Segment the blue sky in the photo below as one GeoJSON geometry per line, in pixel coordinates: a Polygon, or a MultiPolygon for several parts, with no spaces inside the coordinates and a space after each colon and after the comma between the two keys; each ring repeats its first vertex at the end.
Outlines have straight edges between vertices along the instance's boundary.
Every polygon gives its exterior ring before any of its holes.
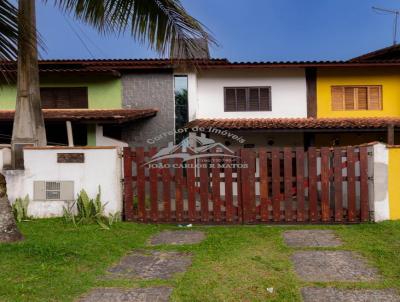
{"type": "MultiPolygon", "coordinates": [[[[400,9],[400,0],[181,0],[190,13],[204,23],[212,31],[220,46],[211,49],[212,57],[227,58],[233,61],[288,60],[337,60],[350,58],[392,44],[393,17],[375,13],[371,7],[376,6],[393,9],[400,9]]],[[[45,5],[42,1],[38,1],[37,9],[38,28],[46,44],[46,52],[41,53],[43,58],[139,58],[158,57],[147,46],[137,43],[127,34],[118,37],[102,36],[89,27],[75,22],[72,18],[64,16],[49,2],[45,5]]]]}

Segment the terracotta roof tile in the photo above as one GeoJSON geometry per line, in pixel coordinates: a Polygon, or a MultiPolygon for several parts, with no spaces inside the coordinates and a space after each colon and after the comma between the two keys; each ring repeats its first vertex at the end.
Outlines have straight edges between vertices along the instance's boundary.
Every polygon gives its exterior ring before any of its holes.
{"type": "Polygon", "coordinates": [[[236,130],[243,129],[348,129],[346,128],[355,129],[384,128],[390,125],[392,125],[400,127],[400,118],[393,118],[389,117],[387,118],[317,118],[274,118],[270,119],[266,118],[244,119],[198,119],[193,121],[188,124],[189,128],[198,127],[212,127],[222,129],[232,129],[236,130]]]}
{"type": "MultiPolygon", "coordinates": [[[[63,121],[67,120],[76,121],[109,121],[117,123],[123,123],[143,118],[155,116],[158,110],[156,109],[43,109],[44,116],[45,120],[50,121],[63,121]]],[[[15,110],[0,110],[0,121],[10,121],[14,119],[15,110]]]]}

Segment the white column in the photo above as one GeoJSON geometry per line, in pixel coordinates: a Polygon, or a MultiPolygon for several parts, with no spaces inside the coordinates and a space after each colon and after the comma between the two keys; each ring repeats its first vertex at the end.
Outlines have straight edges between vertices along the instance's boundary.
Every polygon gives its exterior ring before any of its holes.
{"type": "Polygon", "coordinates": [[[388,179],[388,160],[389,154],[388,150],[384,144],[378,143],[373,146],[374,157],[373,172],[374,170],[373,192],[374,199],[373,201],[374,217],[374,221],[378,222],[390,219],[389,204],[388,179]]]}

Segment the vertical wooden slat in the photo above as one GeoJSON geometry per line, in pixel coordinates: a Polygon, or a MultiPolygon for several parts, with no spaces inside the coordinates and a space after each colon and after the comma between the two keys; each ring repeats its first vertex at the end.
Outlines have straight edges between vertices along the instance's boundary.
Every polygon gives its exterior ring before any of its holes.
{"type": "MultiPolygon", "coordinates": [[[[225,164],[224,172],[225,180],[225,201],[226,221],[228,222],[232,222],[233,220],[233,186],[232,173],[232,169],[233,159],[231,158],[225,158],[224,162],[225,164]]],[[[226,149],[225,153],[228,154],[228,152],[226,149]]]]}
{"type": "Polygon", "coordinates": [[[242,168],[241,171],[242,202],[243,219],[243,223],[247,223],[251,222],[250,213],[250,194],[251,196],[250,189],[250,169],[249,156],[249,150],[247,149],[242,149],[241,156],[242,162],[245,167],[242,168]]]}
{"type": "Polygon", "coordinates": [[[365,147],[360,147],[360,201],[361,221],[366,223],[369,219],[369,203],[368,198],[369,200],[368,187],[368,154],[367,147],[363,146],[365,147]]]}
{"type": "MultiPolygon", "coordinates": [[[[155,164],[154,167],[149,167],[150,190],[151,212],[151,219],[154,223],[158,221],[158,174],[158,169],[155,164]]],[[[157,152],[157,147],[152,147],[149,151],[149,156],[150,158],[156,154],[157,152]]]]}
{"type": "Polygon", "coordinates": [[[272,147],[272,192],[273,214],[273,218],[274,222],[278,222],[281,220],[280,216],[280,161],[280,154],[279,149],[274,147],[273,149],[272,147]]]}
{"type": "Polygon", "coordinates": [[[145,195],[145,176],[144,155],[144,148],[142,147],[137,147],[136,150],[137,175],[137,187],[138,209],[138,217],[139,221],[145,222],[147,217],[145,201],[146,196],[145,195]]]}
{"type": "Polygon", "coordinates": [[[292,184],[293,186],[292,177],[292,149],[289,147],[285,147],[284,150],[284,187],[285,209],[285,221],[288,222],[292,221],[293,217],[293,213],[292,204],[293,203],[292,196],[292,184]]]}
{"type": "MultiPolygon", "coordinates": [[[[218,166],[220,158],[215,156],[211,157],[212,163],[212,189],[213,211],[213,217],[215,222],[220,222],[221,220],[221,208],[220,187],[220,169],[218,166]]],[[[212,153],[216,153],[216,149],[214,149],[212,153]]]]}
{"type": "Polygon", "coordinates": [[[124,217],[126,221],[132,221],[133,219],[133,196],[132,169],[132,163],[131,150],[129,147],[125,147],[123,150],[124,166],[124,217]]]}
{"type": "Polygon", "coordinates": [[[183,176],[182,159],[176,157],[175,162],[176,165],[174,169],[175,173],[175,193],[176,213],[176,218],[177,222],[182,222],[183,220],[183,176]]]}
{"type": "Polygon", "coordinates": [[[260,148],[259,151],[259,159],[260,193],[260,209],[261,221],[264,222],[268,221],[269,216],[268,213],[268,177],[267,156],[267,150],[264,148],[260,148]]]}
{"type": "Polygon", "coordinates": [[[162,170],[163,195],[163,218],[165,222],[170,222],[171,220],[171,190],[170,181],[171,177],[170,175],[169,160],[165,159],[166,160],[162,160],[163,169],[162,170]]]}
{"type": "Polygon", "coordinates": [[[304,157],[304,151],[303,147],[297,147],[296,150],[296,177],[297,199],[297,221],[300,222],[304,221],[304,213],[305,209],[304,202],[304,162],[305,158],[304,157]]]}
{"type": "Polygon", "coordinates": [[[323,222],[328,222],[330,219],[330,211],[329,188],[329,160],[330,152],[329,148],[325,147],[321,148],[321,217],[323,222]]]}
{"type": "Polygon", "coordinates": [[[249,222],[251,223],[256,221],[256,208],[255,189],[255,185],[256,181],[255,177],[256,171],[256,154],[254,150],[255,149],[248,149],[248,164],[249,170],[248,168],[249,176],[248,180],[249,182],[249,195],[248,210],[249,216],[248,214],[249,222]]]}
{"type": "MultiPolygon", "coordinates": [[[[237,218],[239,223],[243,223],[243,206],[242,187],[242,168],[235,168],[236,172],[237,190],[237,218]]],[[[238,149],[235,153],[238,159],[238,163],[242,165],[243,163],[241,156],[242,149],[238,149]]]]}
{"type": "Polygon", "coordinates": [[[356,191],[355,184],[356,186],[355,177],[355,158],[354,147],[347,147],[347,191],[348,213],[348,221],[350,222],[354,222],[356,218],[356,191]]]}
{"type": "Polygon", "coordinates": [[[206,158],[201,158],[200,160],[201,164],[200,171],[200,192],[201,214],[201,219],[204,223],[209,221],[209,178],[208,163],[206,158]]]}
{"type": "Polygon", "coordinates": [[[315,147],[310,147],[308,151],[308,181],[309,213],[309,217],[311,222],[316,222],[318,218],[318,206],[317,201],[318,203],[317,186],[317,162],[316,151],[315,147]]]}
{"type": "Polygon", "coordinates": [[[343,218],[343,195],[342,186],[343,182],[342,177],[342,149],[339,147],[335,148],[334,149],[334,177],[335,199],[335,221],[337,222],[341,222],[343,218]]]}
{"type": "Polygon", "coordinates": [[[196,209],[196,193],[195,189],[196,185],[195,181],[196,165],[196,160],[190,160],[189,162],[188,160],[187,177],[188,201],[188,210],[189,220],[192,222],[196,221],[197,216],[196,209]]]}

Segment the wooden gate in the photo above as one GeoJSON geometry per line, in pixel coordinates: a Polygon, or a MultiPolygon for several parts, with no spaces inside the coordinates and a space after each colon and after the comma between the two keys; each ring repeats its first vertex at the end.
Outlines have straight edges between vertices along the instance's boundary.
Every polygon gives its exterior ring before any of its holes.
{"type": "Polygon", "coordinates": [[[366,145],[361,147],[309,148],[307,152],[302,148],[279,148],[239,149],[233,154],[212,152],[213,156],[208,155],[210,150],[195,159],[184,161],[180,158],[166,159],[149,163],[158,150],[154,147],[146,151],[144,148],[124,148],[124,216],[127,221],[147,222],[228,224],[243,223],[247,224],[264,223],[354,223],[370,221],[370,210],[369,201],[372,173],[367,166],[371,153],[366,145]]]}

